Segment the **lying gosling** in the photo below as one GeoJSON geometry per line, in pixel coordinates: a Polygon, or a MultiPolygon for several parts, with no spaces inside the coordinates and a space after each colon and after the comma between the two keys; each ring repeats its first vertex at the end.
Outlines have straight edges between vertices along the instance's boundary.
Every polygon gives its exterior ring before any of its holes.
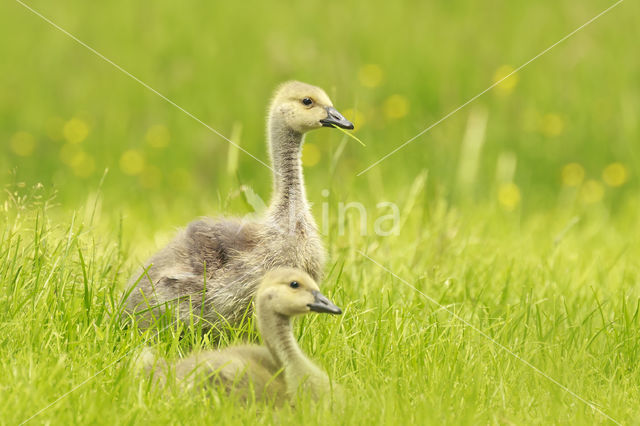
{"type": "MultiPolygon", "coordinates": [[[[328,375],[306,357],[295,340],[292,329],[291,318],[311,312],[341,314],[342,310],[320,293],[316,282],[304,271],[287,268],[280,268],[267,273],[258,288],[254,301],[258,328],[265,346],[251,345],[241,345],[220,350],[204,352],[184,359],[175,364],[175,376],[178,381],[189,387],[223,386],[226,392],[246,401],[253,392],[257,400],[271,400],[280,404],[286,401],[293,403],[299,392],[310,394],[316,400],[330,388],[328,375]]],[[[170,369],[165,366],[157,369],[156,373],[162,381],[170,369]]]]}

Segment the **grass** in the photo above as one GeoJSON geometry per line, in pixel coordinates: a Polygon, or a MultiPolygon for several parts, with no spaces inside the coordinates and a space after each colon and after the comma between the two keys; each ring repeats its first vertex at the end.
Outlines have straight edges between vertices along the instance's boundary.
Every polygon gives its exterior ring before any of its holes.
{"type": "MultiPolygon", "coordinates": [[[[213,419],[231,422],[272,421],[295,422],[311,416],[320,423],[332,421],[348,424],[411,422],[428,423],[606,423],[606,419],[450,314],[449,310],[619,421],[627,423],[638,417],[638,360],[640,353],[637,247],[628,240],[638,206],[631,202],[613,219],[603,211],[584,210],[531,216],[526,222],[507,217],[486,205],[470,217],[441,201],[435,205],[414,203],[410,218],[400,235],[383,240],[360,237],[354,242],[332,244],[328,276],[322,288],[345,308],[340,318],[316,316],[298,322],[297,332],[303,348],[329,371],[330,376],[347,388],[343,411],[306,405],[298,410],[274,411],[255,403],[246,408],[226,399],[213,403],[202,395],[187,395],[174,391],[162,395],[136,374],[135,360],[144,345],[153,344],[164,355],[173,359],[198,348],[215,346],[207,338],[191,332],[182,341],[174,328],[144,335],[122,328],[107,315],[118,302],[123,282],[131,271],[127,249],[117,225],[108,231],[80,220],[94,214],[81,211],[67,224],[51,219],[41,197],[35,206],[11,207],[5,214],[0,251],[2,258],[2,370],[7,372],[0,380],[0,386],[11,391],[0,409],[7,424],[21,422],[79,384],[84,384],[33,420],[60,423],[196,422],[213,419]],[[438,306],[358,253],[359,249],[438,302],[438,306]]],[[[348,218],[349,235],[357,235],[357,221],[348,218]]]]}
{"type": "MultiPolygon", "coordinates": [[[[320,423],[591,424],[611,421],[518,359],[515,354],[621,423],[632,424],[640,417],[640,289],[638,199],[640,90],[636,49],[638,4],[625,2],[365,174],[356,174],[612,4],[606,1],[513,3],[492,7],[472,1],[417,3],[403,9],[391,2],[356,2],[327,13],[328,4],[297,3],[285,6],[257,3],[248,12],[231,4],[201,5],[161,1],[146,5],[117,0],[101,6],[70,0],[51,5],[35,0],[29,4],[264,161],[264,113],[271,90],[282,80],[294,78],[325,86],[336,107],[356,124],[355,136],[368,142],[363,148],[332,128],[310,133],[304,155],[307,190],[330,256],[322,289],[345,310],[341,317],[315,316],[299,320],[296,330],[302,347],[346,389],[343,408],[301,403],[297,410],[281,409],[153,388],[136,373],[136,355],[147,345],[171,359],[217,345],[193,327],[143,334],[121,327],[111,315],[133,270],[180,227],[199,215],[243,215],[261,208],[271,189],[268,170],[15,3],[0,5],[0,52],[4,57],[0,89],[0,171],[5,191],[0,199],[0,353],[1,423],[42,423],[69,424],[315,422],[320,423]],[[380,202],[394,202],[400,218],[396,234],[377,236],[373,228],[390,210],[380,202]],[[340,214],[347,202],[360,202],[369,219],[362,234],[357,209],[340,214]]],[[[223,346],[238,340],[232,332],[223,346]]]]}

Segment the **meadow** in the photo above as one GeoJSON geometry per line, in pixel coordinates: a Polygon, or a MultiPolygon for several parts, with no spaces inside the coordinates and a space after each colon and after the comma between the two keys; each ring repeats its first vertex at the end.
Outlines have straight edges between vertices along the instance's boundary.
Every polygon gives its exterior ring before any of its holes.
{"type": "Polygon", "coordinates": [[[233,424],[237,423],[386,424],[637,424],[640,414],[640,224],[638,220],[640,157],[640,58],[637,54],[639,4],[626,0],[507,78],[502,79],[616,2],[610,1],[472,2],[251,2],[246,4],[112,1],[108,3],[33,0],[25,3],[113,62],[109,63],[14,0],[0,5],[0,185],[0,358],[0,424],[233,424]],[[325,87],[337,108],[353,121],[365,148],[336,130],[321,129],[308,134],[303,153],[307,191],[329,255],[322,290],[344,310],[342,317],[310,317],[299,320],[295,329],[303,349],[346,389],[342,404],[277,409],[261,404],[155,388],[137,372],[136,357],[148,345],[169,359],[238,341],[238,332],[216,342],[193,326],[141,333],[121,326],[113,315],[129,277],[142,262],[196,216],[251,215],[270,197],[270,170],[189,116],[185,110],[267,163],[264,116],[272,90],[291,78],[325,87]],[[397,226],[387,236],[375,231],[375,220],[388,212],[379,203],[392,203],[398,210],[397,226]],[[372,168],[372,164],[495,83],[499,84],[372,168]],[[175,105],[130,77],[146,83],[175,105]],[[343,212],[348,203],[363,207],[343,212]]]}

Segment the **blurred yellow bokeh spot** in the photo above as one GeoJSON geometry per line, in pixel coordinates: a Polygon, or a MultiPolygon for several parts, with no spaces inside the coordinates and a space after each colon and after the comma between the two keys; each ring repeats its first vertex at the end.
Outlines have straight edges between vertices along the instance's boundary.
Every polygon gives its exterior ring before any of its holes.
{"type": "Polygon", "coordinates": [[[36,143],[34,136],[27,132],[19,131],[12,136],[10,140],[10,145],[13,152],[17,155],[25,157],[32,155],[35,149],[36,143]]]}
{"type": "Polygon", "coordinates": [[[583,166],[577,163],[569,163],[563,167],[561,174],[562,183],[564,186],[575,187],[580,185],[584,179],[585,175],[585,170],[583,166]]]}
{"type": "Polygon", "coordinates": [[[121,169],[123,173],[133,176],[142,173],[145,167],[145,160],[144,156],[142,152],[138,150],[127,150],[121,155],[119,163],[121,169]]]}
{"type": "Polygon", "coordinates": [[[559,135],[563,132],[564,128],[564,121],[559,115],[555,114],[547,114],[542,117],[540,124],[540,130],[545,136],[550,137],[554,137],[559,135]]]}
{"type": "Polygon", "coordinates": [[[162,171],[158,167],[154,166],[147,166],[144,170],[140,176],[140,182],[143,187],[148,188],[156,188],[161,184],[162,180],[162,171]]]}
{"type": "Polygon", "coordinates": [[[494,84],[497,84],[495,88],[497,92],[503,94],[507,94],[511,93],[517,84],[519,79],[518,73],[514,73],[514,68],[508,65],[503,65],[496,70],[494,74],[493,79],[494,84]]]}
{"type": "Polygon", "coordinates": [[[147,131],[145,138],[148,145],[154,148],[164,148],[169,144],[170,140],[170,134],[168,128],[161,124],[151,126],[147,131]]]}
{"type": "Polygon", "coordinates": [[[344,109],[343,114],[347,119],[353,123],[355,127],[354,131],[358,130],[363,126],[366,121],[364,113],[356,109],[352,108],[349,108],[345,110],[344,109]]]}
{"type": "Polygon", "coordinates": [[[79,177],[86,178],[92,175],[95,170],[95,161],[93,157],[87,153],[83,151],[77,151],[70,160],[70,165],[74,174],[79,177]]]}
{"type": "Polygon", "coordinates": [[[322,155],[318,147],[315,144],[307,143],[303,145],[302,156],[302,161],[303,165],[308,167],[312,167],[319,163],[322,155]]]}
{"type": "Polygon", "coordinates": [[[604,195],[604,186],[599,182],[595,180],[591,179],[585,182],[581,189],[580,194],[580,198],[584,203],[591,204],[601,201],[604,195]]]}
{"type": "Polygon", "coordinates": [[[383,110],[386,117],[390,119],[396,119],[401,118],[407,115],[409,110],[409,102],[406,97],[396,94],[392,95],[386,99],[383,106],[383,110]]]}
{"type": "Polygon", "coordinates": [[[605,183],[609,186],[613,187],[617,187],[622,185],[627,182],[628,178],[628,171],[625,165],[621,163],[617,162],[609,165],[604,169],[602,173],[602,177],[605,183]]]}
{"type": "Polygon", "coordinates": [[[505,210],[509,211],[513,211],[519,204],[521,200],[521,195],[520,190],[516,184],[510,182],[501,184],[498,191],[498,200],[500,204],[505,210]]]}
{"type": "Polygon", "coordinates": [[[89,133],[89,127],[87,123],[82,120],[78,118],[73,118],[64,124],[63,133],[65,138],[68,142],[73,144],[80,143],[85,140],[89,133]]]}
{"type": "Polygon", "coordinates": [[[358,78],[361,84],[366,87],[373,88],[379,86],[382,82],[384,75],[382,68],[378,65],[374,64],[366,64],[360,68],[358,74],[358,78]]]}

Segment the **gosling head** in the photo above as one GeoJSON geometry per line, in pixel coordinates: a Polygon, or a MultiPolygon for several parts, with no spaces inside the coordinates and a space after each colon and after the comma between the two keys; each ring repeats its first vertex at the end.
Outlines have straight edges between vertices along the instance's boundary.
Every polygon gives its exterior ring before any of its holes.
{"type": "Polygon", "coordinates": [[[353,129],[354,125],[335,109],[327,94],[321,88],[297,81],[290,81],[281,85],[276,92],[271,107],[271,119],[281,120],[289,128],[299,133],[304,133],[317,128],[337,126],[346,129],[353,129]]]}
{"type": "Polygon", "coordinates": [[[315,281],[306,273],[300,270],[288,268],[280,268],[271,271],[266,274],[258,290],[256,298],[258,306],[266,307],[281,315],[288,317],[314,312],[334,314],[341,314],[342,310],[321,293],[315,281]]]}

